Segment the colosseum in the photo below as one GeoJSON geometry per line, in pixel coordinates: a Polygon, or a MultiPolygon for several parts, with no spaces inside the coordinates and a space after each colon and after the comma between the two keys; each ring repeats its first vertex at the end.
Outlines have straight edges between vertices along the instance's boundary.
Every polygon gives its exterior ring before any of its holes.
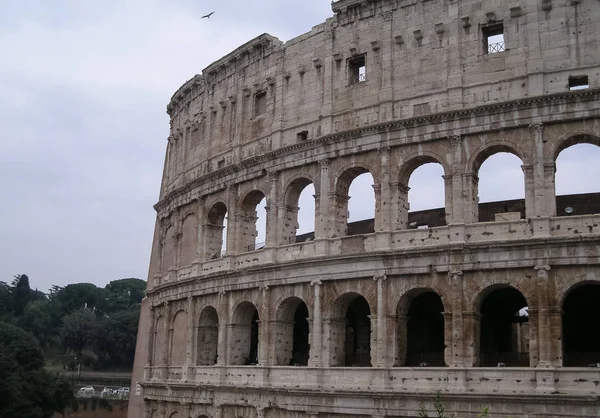
{"type": "Polygon", "coordinates": [[[436,416],[432,399],[439,393],[446,409],[462,417],[474,417],[486,407],[493,417],[600,417],[600,262],[600,194],[556,195],[556,160],[563,150],[584,143],[600,146],[600,0],[340,0],[332,3],[333,16],[304,34],[284,43],[267,33],[256,37],[194,76],[174,94],[167,108],[171,123],[151,257],[147,295],[143,302],[128,417],[193,418],[378,418],[436,416]],[[480,203],[479,168],[497,153],[513,154],[522,178],[523,199],[480,203]],[[440,166],[443,207],[410,211],[409,181],[414,171],[431,162],[440,166]],[[372,218],[354,222],[349,216],[349,203],[369,204],[368,194],[373,195],[372,218]],[[369,173],[373,185],[350,197],[354,179],[369,173]],[[311,219],[309,231],[297,230],[306,215],[311,219]]]}

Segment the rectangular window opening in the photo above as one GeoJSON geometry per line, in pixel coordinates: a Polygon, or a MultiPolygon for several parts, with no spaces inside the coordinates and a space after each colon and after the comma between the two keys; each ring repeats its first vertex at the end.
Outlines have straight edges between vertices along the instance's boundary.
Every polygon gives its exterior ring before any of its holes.
{"type": "Polygon", "coordinates": [[[350,84],[362,83],[366,81],[366,58],[363,54],[363,56],[353,58],[349,60],[349,68],[350,84]]]}
{"type": "Polygon", "coordinates": [[[569,79],[569,90],[580,90],[589,88],[588,76],[586,75],[582,75],[584,76],[570,76],[569,79]]]}
{"type": "Polygon", "coordinates": [[[297,134],[297,141],[299,142],[306,141],[308,138],[308,131],[304,130],[306,131],[302,131],[298,133],[297,134]]]}
{"type": "Polygon", "coordinates": [[[256,117],[261,115],[265,113],[266,111],[267,94],[266,91],[264,91],[256,93],[254,100],[254,116],[256,117]]]}
{"type": "Polygon", "coordinates": [[[484,26],[482,29],[484,43],[485,53],[488,54],[492,54],[506,51],[506,47],[503,30],[503,23],[496,23],[490,25],[484,26]]]}

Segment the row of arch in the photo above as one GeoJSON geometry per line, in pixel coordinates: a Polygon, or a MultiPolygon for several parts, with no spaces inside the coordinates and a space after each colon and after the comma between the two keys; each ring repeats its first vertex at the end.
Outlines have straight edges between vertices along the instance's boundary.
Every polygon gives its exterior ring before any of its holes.
{"type": "MultiPolygon", "coordinates": [[[[208,305],[202,309],[197,319],[195,332],[189,336],[187,313],[183,310],[176,312],[169,332],[164,316],[159,316],[156,321],[153,343],[153,365],[183,366],[186,361],[187,337],[194,339],[192,364],[206,366],[218,364],[239,365],[259,364],[259,346],[266,335],[260,327],[268,327],[270,350],[268,364],[275,366],[307,366],[311,357],[312,321],[309,306],[302,298],[295,296],[283,300],[276,308],[274,317],[268,322],[261,321],[258,307],[251,301],[242,301],[235,306],[228,324],[223,324],[216,307],[208,305]],[[218,358],[222,355],[228,356],[224,362],[218,358]],[[227,340],[222,335],[223,331],[227,333],[227,340]]],[[[530,366],[529,342],[532,331],[528,309],[530,303],[521,292],[510,284],[488,286],[477,296],[471,309],[478,320],[473,331],[476,354],[473,366],[530,366]]],[[[445,351],[451,344],[449,315],[442,296],[431,288],[414,288],[399,299],[395,314],[395,341],[385,341],[386,345],[394,347],[395,357],[392,366],[444,366],[448,363],[445,351]]],[[[346,292],[332,303],[325,320],[329,343],[329,366],[364,367],[374,366],[375,328],[376,317],[366,298],[358,292],[346,292]]],[[[563,366],[583,366],[600,363],[600,336],[596,331],[595,320],[600,312],[600,282],[585,281],[571,287],[562,303],[562,346],[563,366]]]]}
{"type": "MultiPolygon", "coordinates": [[[[235,216],[230,216],[227,199],[218,199],[211,202],[202,220],[193,212],[183,215],[181,222],[181,234],[176,234],[174,224],[165,231],[162,243],[163,265],[164,269],[174,265],[185,266],[197,260],[218,258],[228,252],[244,252],[262,248],[265,244],[268,223],[277,223],[276,236],[271,238],[271,245],[284,245],[314,238],[317,227],[316,222],[320,204],[319,188],[320,174],[313,178],[306,173],[294,177],[283,189],[282,203],[277,205],[279,213],[270,214],[271,205],[269,191],[256,186],[245,193],[235,205],[235,216]],[[235,234],[229,237],[236,242],[227,243],[228,228],[235,219],[235,234]],[[176,247],[182,247],[178,258],[176,247]],[[199,251],[200,239],[204,245],[199,251]]],[[[452,192],[451,186],[445,179],[451,171],[444,159],[428,153],[407,161],[397,176],[399,180],[397,195],[400,228],[416,228],[442,226],[447,223],[446,203],[452,192]],[[440,213],[432,213],[427,216],[410,216],[413,206],[419,210],[436,208],[440,213]],[[414,204],[420,197],[422,202],[414,204]]],[[[359,161],[335,174],[334,191],[329,210],[334,214],[331,236],[339,236],[375,232],[378,219],[377,208],[384,196],[377,196],[381,184],[376,167],[359,161]],[[356,223],[350,223],[374,218],[376,222],[356,223]],[[361,198],[352,200],[352,196],[361,198]]],[[[520,218],[525,218],[526,205],[530,204],[526,198],[526,178],[520,166],[531,163],[522,151],[512,144],[496,144],[483,149],[475,155],[469,164],[473,177],[474,199],[478,202],[479,171],[490,159],[490,177],[497,179],[491,182],[489,189],[497,191],[503,187],[498,178],[511,190],[501,198],[523,199],[523,204],[512,202],[493,210],[510,212],[517,211],[520,218]],[[498,175],[498,162],[510,162],[502,175],[498,175]]],[[[556,151],[555,159],[565,150],[579,149],[581,155],[597,154],[600,160],[600,139],[587,135],[566,139],[556,151]]],[[[596,192],[600,190],[584,176],[578,176],[585,184],[581,187],[562,191],[596,192]]],[[[480,214],[481,206],[475,215],[475,219],[488,220],[490,214],[480,214]]],[[[555,214],[559,216],[571,214],[562,210],[555,214]]],[[[596,208],[581,208],[594,214],[596,208]]],[[[578,177],[570,175],[569,183],[578,177]]],[[[585,214],[579,209],[575,214],[585,214]]],[[[559,163],[557,173],[562,171],[559,163]]]]}

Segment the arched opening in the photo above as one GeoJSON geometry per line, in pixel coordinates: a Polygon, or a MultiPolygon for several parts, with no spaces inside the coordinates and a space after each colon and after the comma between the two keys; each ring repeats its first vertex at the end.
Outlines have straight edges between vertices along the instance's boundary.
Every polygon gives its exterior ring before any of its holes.
{"type": "Polygon", "coordinates": [[[167,273],[170,268],[175,267],[175,232],[172,224],[166,229],[162,244],[162,263],[161,263],[163,275],[167,273]]]}
{"type": "Polygon", "coordinates": [[[408,183],[408,228],[421,229],[446,225],[445,202],[445,193],[444,170],[442,165],[436,162],[427,162],[417,167],[411,174],[408,183]]]}
{"type": "Polygon", "coordinates": [[[522,167],[523,162],[513,151],[505,147],[492,147],[477,158],[474,170],[475,176],[474,180],[478,194],[476,215],[479,222],[512,221],[526,218],[525,205],[525,180],[522,167]]]}
{"type": "Polygon", "coordinates": [[[369,305],[367,301],[364,297],[357,293],[350,292],[340,296],[332,306],[331,317],[329,322],[330,362],[331,366],[338,366],[357,367],[364,366],[369,367],[371,364],[371,323],[369,317],[371,313],[369,305]]]}
{"type": "Polygon", "coordinates": [[[217,363],[218,343],[218,315],[216,309],[210,306],[203,309],[199,319],[197,338],[197,365],[214,365],[217,363]]]}
{"type": "Polygon", "coordinates": [[[308,365],[309,351],[309,336],[308,309],[305,303],[300,299],[296,297],[292,297],[283,302],[278,311],[277,316],[277,320],[273,327],[273,332],[277,337],[277,343],[275,346],[275,365],[286,365],[304,366],[308,365]]]}
{"type": "Polygon", "coordinates": [[[207,222],[205,226],[205,233],[206,237],[205,242],[205,259],[214,259],[222,257],[226,251],[227,221],[227,208],[223,202],[217,202],[209,209],[207,217],[207,222]]]}
{"type": "Polygon", "coordinates": [[[315,190],[313,182],[306,178],[298,178],[291,182],[287,190],[285,200],[286,204],[284,208],[283,221],[281,227],[282,233],[281,244],[290,244],[304,242],[314,240],[315,222],[315,190]]]}
{"type": "Polygon", "coordinates": [[[170,346],[171,366],[182,366],[186,360],[187,342],[188,320],[187,311],[181,310],[176,313],[173,322],[173,327],[172,338],[170,346]]]}
{"type": "Polygon", "coordinates": [[[333,210],[335,215],[334,236],[338,237],[350,235],[373,233],[375,229],[375,211],[376,201],[373,187],[374,183],[373,177],[369,171],[361,167],[357,167],[346,170],[337,180],[336,189],[333,205],[333,210]],[[354,196],[354,200],[350,199],[354,196]]]}
{"type": "Polygon", "coordinates": [[[483,297],[481,305],[479,360],[480,366],[487,367],[505,366],[522,367],[529,366],[529,319],[527,311],[527,302],[524,296],[515,288],[508,286],[494,287],[487,290],[483,297]]]}
{"type": "Polygon", "coordinates": [[[426,288],[418,288],[410,291],[402,297],[398,304],[397,311],[397,356],[395,366],[405,366],[436,367],[445,366],[444,353],[445,349],[444,332],[444,306],[441,298],[436,292],[426,288]]]}
{"type": "Polygon", "coordinates": [[[165,340],[167,336],[167,332],[166,321],[162,315],[157,320],[154,328],[153,347],[153,353],[152,362],[153,366],[160,366],[164,365],[164,360],[165,340]]]}
{"type": "Polygon", "coordinates": [[[266,228],[266,199],[264,194],[258,190],[253,190],[247,194],[242,203],[240,208],[241,216],[237,217],[239,224],[239,243],[241,252],[252,251],[263,248],[265,244],[266,228]]]}
{"type": "Polygon", "coordinates": [[[196,260],[198,252],[198,222],[197,217],[193,214],[189,214],[184,219],[182,223],[182,235],[179,243],[180,247],[180,255],[179,266],[183,267],[191,265],[196,260]]]}
{"type": "Polygon", "coordinates": [[[564,144],[557,156],[555,161],[556,167],[555,178],[556,212],[557,216],[583,215],[600,213],[600,185],[597,180],[600,176],[600,139],[581,135],[571,139],[564,144]]]}
{"type": "Polygon", "coordinates": [[[257,308],[250,302],[242,302],[235,310],[232,323],[230,329],[231,333],[230,340],[230,355],[229,364],[234,365],[250,365],[257,364],[258,360],[259,328],[259,317],[257,308]]]}
{"type": "Polygon", "coordinates": [[[371,367],[371,358],[370,354],[371,348],[371,322],[369,317],[371,313],[369,305],[364,297],[358,295],[349,305],[346,311],[345,321],[346,320],[344,349],[345,355],[345,365],[352,367],[371,367]]]}
{"type": "Polygon", "coordinates": [[[174,412],[170,414],[169,417],[170,418],[179,418],[181,417],[179,413],[178,412],[174,412]]]}
{"type": "Polygon", "coordinates": [[[569,292],[564,300],[562,322],[563,350],[563,366],[568,367],[587,367],[591,365],[597,367],[600,363],[600,334],[598,330],[596,321],[600,314],[600,282],[586,282],[579,285],[569,292]]]}

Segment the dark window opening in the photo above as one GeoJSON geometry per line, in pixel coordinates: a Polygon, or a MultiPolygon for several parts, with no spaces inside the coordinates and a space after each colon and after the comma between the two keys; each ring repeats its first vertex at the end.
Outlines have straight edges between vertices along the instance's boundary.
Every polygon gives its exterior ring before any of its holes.
{"type": "Polygon", "coordinates": [[[346,313],[345,322],[346,322],[344,351],[345,353],[345,367],[371,367],[370,346],[371,331],[370,310],[367,300],[360,296],[350,303],[346,313]]]}
{"type": "Polygon", "coordinates": [[[589,88],[588,76],[586,75],[582,75],[584,76],[570,76],[569,79],[569,90],[578,90],[585,89],[589,88]]]}
{"type": "Polygon", "coordinates": [[[251,322],[250,335],[250,346],[248,362],[247,364],[254,365],[258,363],[258,357],[259,323],[259,317],[258,312],[256,309],[253,314],[251,322]]]}
{"type": "Polygon", "coordinates": [[[297,134],[297,141],[299,142],[306,141],[308,138],[308,131],[304,130],[306,131],[302,131],[298,133],[297,134]]]}
{"type": "Polygon", "coordinates": [[[487,367],[507,366],[512,367],[529,367],[529,320],[526,300],[519,291],[511,287],[507,287],[492,291],[484,300],[481,306],[480,339],[480,366],[487,367]]]}
{"type": "Polygon", "coordinates": [[[302,301],[296,310],[294,317],[293,337],[292,356],[290,361],[290,365],[304,366],[308,365],[309,355],[309,338],[308,311],[307,307],[302,301]]]}
{"type": "Polygon", "coordinates": [[[361,56],[349,60],[349,66],[350,84],[362,83],[366,81],[366,56],[361,56]]]}
{"type": "Polygon", "coordinates": [[[444,339],[444,332],[443,305],[440,297],[434,292],[428,291],[416,297],[411,304],[408,312],[407,331],[407,343],[406,366],[437,367],[441,367],[445,366],[444,353],[445,346],[444,339]]]}
{"type": "Polygon", "coordinates": [[[595,318],[597,318],[599,313],[598,300],[600,296],[600,287],[597,283],[585,284],[571,291],[566,298],[563,307],[562,333],[563,337],[563,365],[566,367],[597,367],[600,365],[600,335],[597,331],[595,318]]]}
{"type": "Polygon", "coordinates": [[[506,50],[506,48],[503,30],[503,23],[495,23],[495,24],[484,26],[482,29],[484,45],[484,49],[486,54],[492,54],[502,52],[506,50]]]}
{"type": "Polygon", "coordinates": [[[266,108],[267,96],[266,91],[262,91],[264,92],[260,92],[255,95],[254,106],[254,116],[256,117],[261,115],[265,113],[266,112],[266,108]]]}

